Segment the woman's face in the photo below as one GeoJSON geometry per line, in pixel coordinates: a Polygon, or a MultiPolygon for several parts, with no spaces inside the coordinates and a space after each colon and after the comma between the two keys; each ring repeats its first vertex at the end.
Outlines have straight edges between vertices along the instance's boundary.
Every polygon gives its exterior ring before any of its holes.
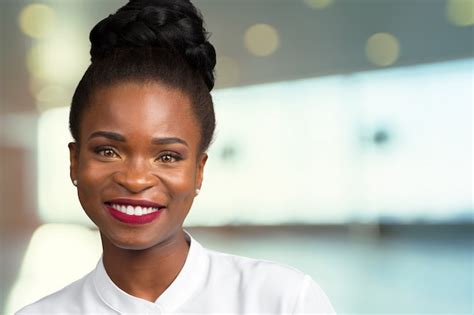
{"type": "Polygon", "coordinates": [[[180,232],[183,222],[191,207],[197,190],[201,186],[207,154],[199,154],[200,130],[192,112],[190,99],[177,89],[169,88],[159,83],[131,83],[127,82],[100,89],[93,96],[90,106],[84,113],[80,128],[80,144],[70,143],[71,177],[78,181],[77,189],[81,204],[89,218],[97,225],[102,235],[115,246],[126,249],[145,249],[170,240],[180,232]]]}

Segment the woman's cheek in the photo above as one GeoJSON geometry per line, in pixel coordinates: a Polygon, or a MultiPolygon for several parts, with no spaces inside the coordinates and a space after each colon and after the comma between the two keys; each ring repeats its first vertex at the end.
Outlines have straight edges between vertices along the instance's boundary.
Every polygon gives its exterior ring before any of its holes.
{"type": "Polygon", "coordinates": [[[106,163],[95,160],[90,158],[86,158],[80,166],[80,172],[79,176],[84,178],[84,181],[91,185],[97,185],[102,184],[106,182],[108,177],[113,173],[116,166],[111,163],[106,163]]]}
{"type": "Polygon", "coordinates": [[[79,197],[83,206],[88,208],[93,204],[100,202],[101,198],[101,194],[105,189],[109,180],[109,176],[110,170],[102,165],[96,162],[91,162],[87,161],[81,165],[79,176],[79,197]]]}
{"type": "Polygon", "coordinates": [[[170,193],[172,199],[180,201],[184,199],[188,199],[190,195],[194,195],[194,173],[186,168],[180,172],[172,172],[165,174],[161,174],[162,179],[164,184],[167,188],[170,193]]]}

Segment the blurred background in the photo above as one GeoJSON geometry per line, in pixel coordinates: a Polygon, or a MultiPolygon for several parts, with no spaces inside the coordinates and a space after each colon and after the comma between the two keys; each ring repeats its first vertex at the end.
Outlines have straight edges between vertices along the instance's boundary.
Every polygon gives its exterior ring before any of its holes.
{"type": "MultiPolygon", "coordinates": [[[[474,0],[196,0],[218,53],[216,88],[213,92],[218,125],[215,141],[210,150],[203,188],[186,222],[186,229],[208,248],[252,257],[273,260],[296,267],[311,275],[325,290],[339,314],[473,314],[473,245],[474,237],[473,186],[474,0]]],[[[75,87],[89,63],[88,31],[99,21],[127,1],[102,0],[50,1],[1,0],[0,165],[0,312],[6,314],[68,284],[93,269],[101,253],[99,235],[81,209],[68,175],[68,107],[75,87]]]]}

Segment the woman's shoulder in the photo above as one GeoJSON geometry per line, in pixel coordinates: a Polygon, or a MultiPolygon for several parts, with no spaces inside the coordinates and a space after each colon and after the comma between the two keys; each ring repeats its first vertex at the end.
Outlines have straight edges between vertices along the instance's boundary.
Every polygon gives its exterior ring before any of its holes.
{"type": "Polygon", "coordinates": [[[293,280],[298,282],[302,281],[306,274],[302,271],[289,265],[275,261],[270,260],[253,258],[245,256],[227,253],[209,249],[205,249],[209,257],[211,263],[214,263],[218,269],[235,273],[237,271],[240,276],[255,277],[253,278],[264,277],[273,277],[277,276],[280,280],[284,279],[293,280]]]}
{"type": "MultiPolygon", "coordinates": [[[[320,314],[334,314],[335,312],[326,294],[311,276],[294,267],[274,261],[254,258],[221,252],[205,248],[209,262],[209,267],[207,283],[211,286],[216,285],[223,294],[232,292],[241,297],[245,297],[249,300],[256,296],[267,305],[279,305],[295,314],[312,312],[320,314]]],[[[270,313],[277,310],[269,309],[270,313]]]]}

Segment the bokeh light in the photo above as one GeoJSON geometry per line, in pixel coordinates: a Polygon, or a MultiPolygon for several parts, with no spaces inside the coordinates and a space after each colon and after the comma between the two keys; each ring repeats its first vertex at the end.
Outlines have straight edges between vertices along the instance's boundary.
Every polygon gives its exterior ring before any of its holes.
{"type": "Polygon", "coordinates": [[[83,52],[81,43],[73,40],[70,41],[70,45],[64,45],[64,41],[59,38],[57,40],[43,41],[37,44],[31,48],[27,55],[27,60],[26,64],[31,76],[41,79],[49,81],[65,83],[73,83],[78,79],[78,75],[84,71],[87,65],[87,55],[83,52]]]}
{"type": "Polygon", "coordinates": [[[328,7],[334,3],[334,0],[303,0],[305,4],[314,9],[324,9],[328,7]]]}
{"type": "Polygon", "coordinates": [[[255,24],[247,29],[244,36],[245,46],[251,54],[258,56],[268,56],[272,54],[276,51],[279,46],[280,42],[278,33],[276,29],[272,26],[267,24],[255,24]]]}
{"type": "Polygon", "coordinates": [[[220,87],[232,86],[239,82],[240,76],[240,68],[238,62],[233,58],[227,56],[223,56],[217,58],[216,72],[217,84],[220,87]]]}
{"type": "Polygon", "coordinates": [[[40,44],[31,48],[28,52],[26,59],[26,65],[29,72],[32,77],[46,79],[47,77],[47,71],[45,66],[47,63],[48,53],[47,55],[48,46],[44,44],[40,44]]]}
{"type": "Polygon", "coordinates": [[[474,24],[474,0],[447,0],[446,5],[446,14],[448,21],[457,26],[469,26],[474,24]]]}
{"type": "Polygon", "coordinates": [[[367,41],[366,48],[366,52],[368,60],[372,63],[378,66],[388,66],[394,64],[398,60],[400,52],[400,47],[398,39],[394,35],[387,33],[376,33],[369,37],[367,41]]]}
{"type": "Polygon", "coordinates": [[[47,85],[39,90],[39,92],[35,95],[37,102],[37,107],[40,112],[42,112],[53,107],[65,106],[69,105],[71,96],[67,89],[60,85],[47,85]]]}
{"type": "Polygon", "coordinates": [[[52,8],[44,4],[40,4],[36,3],[25,6],[20,13],[18,20],[19,26],[23,33],[31,37],[36,38],[43,38],[48,36],[53,30],[56,24],[56,14],[52,8]]]}

